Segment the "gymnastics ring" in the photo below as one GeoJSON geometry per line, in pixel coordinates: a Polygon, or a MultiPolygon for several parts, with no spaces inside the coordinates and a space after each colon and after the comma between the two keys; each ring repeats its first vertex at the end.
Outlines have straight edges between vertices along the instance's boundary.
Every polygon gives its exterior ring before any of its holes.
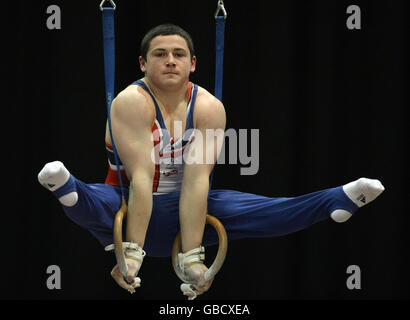
{"type": "MultiPolygon", "coordinates": [[[[228,241],[226,231],[224,227],[220,221],[216,218],[207,213],[206,218],[206,223],[214,227],[217,232],[219,240],[219,245],[217,254],[213,263],[209,269],[205,273],[205,280],[207,281],[215,276],[223,265],[226,255],[227,251],[228,241]]],[[[172,264],[175,272],[181,281],[186,282],[182,271],[179,267],[178,258],[178,254],[181,250],[181,233],[179,232],[176,237],[173,245],[172,254],[172,264]]]]}

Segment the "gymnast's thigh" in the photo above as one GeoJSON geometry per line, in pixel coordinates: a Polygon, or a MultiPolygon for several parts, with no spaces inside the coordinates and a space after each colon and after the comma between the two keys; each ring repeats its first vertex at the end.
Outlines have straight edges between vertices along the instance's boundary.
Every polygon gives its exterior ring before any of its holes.
{"type": "MultiPolygon", "coordinates": [[[[253,237],[265,237],[277,235],[275,231],[271,226],[275,224],[275,220],[279,219],[281,214],[280,209],[280,204],[289,198],[273,198],[247,193],[231,190],[212,190],[209,195],[208,200],[208,213],[213,216],[219,219],[224,226],[227,232],[228,240],[253,237]]],[[[204,245],[218,244],[218,240],[216,232],[210,226],[206,226],[204,237],[204,245]]]]}
{"type": "MultiPolygon", "coordinates": [[[[254,237],[269,237],[280,236],[295,232],[309,227],[318,222],[329,218],[330,213],[337,209],[343,209],[353,213],[357,208],[347,197],[344,192],[342,187],[329,188],[294,197],[286,197],[274,198],[230,190],[212,190],[208,198],[208,211],[222,222],[227,232],[229,240],[254,237]]],[[[215,242],[215,239],[210,236],[208,238],[215,242]]]]}
{"type": "MultiPolygon", "coordinates": [[[[73,206],[62,206],[67,216],[77,224],[91,232],[104,246],[112,243],[112,232],[115,215],[121,205],[121,193],[119,188],[105,184],[87,184],[77,179],[71,181],[78,195],[78,202],[73,206]]],[[[126,190],[125,198],[128,199],[128,190],[126,190]]]]}

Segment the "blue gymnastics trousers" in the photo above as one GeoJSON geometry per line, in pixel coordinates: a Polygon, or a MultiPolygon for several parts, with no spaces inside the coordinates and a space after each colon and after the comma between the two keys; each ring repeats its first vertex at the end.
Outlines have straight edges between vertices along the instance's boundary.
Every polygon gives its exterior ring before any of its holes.
{"type": "MultiPolygon", "coordinates": [[[[273,198],[231,190],[211,190],[208,197],[208,213],[219,219],[226,229],[229,241],[238,239],[249,238],[278,237],[301,230],[330,217],[330,213],[337,209],[343,209],[353,214],[358,208],[346,195],[341,186],[294,197],[285,197],[273,198]]],[[[73,207],[62,206],[67,216],[77,224],[86,229],[99,240],[101,244],[105,246],[113,243],[113,227],[115,215],[121,205],[121,188],[106,184],[87,184],[77,179],[71,175],[67,183],[52,193],[58,198],[75,190],[78,194],[78,201],[73,207]]],[[[171,255],[173,243],[179,230],[179,204],[180,192],[158,195],[153,195],[153,207],[144,245],[144,249],[149,256],[156,257],[166,257],[171,255]]],[[[214,229],[207,225],[204,232],[202,246],[218,244],[218,236],[214,229]]],[[[128,189],[125,189],[125,196],[128,200],[128,189]]]]}

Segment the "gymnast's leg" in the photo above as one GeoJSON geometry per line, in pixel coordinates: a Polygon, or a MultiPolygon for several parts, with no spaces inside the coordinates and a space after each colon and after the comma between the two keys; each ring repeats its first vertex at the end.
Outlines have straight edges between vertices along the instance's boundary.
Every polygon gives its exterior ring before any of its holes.
{"type": "Polygon", "coordinates": [[[113,241],[113,236],[112,232],[113,226],[113,220],[121,205],[121,193],[119,188],[105,184],[86,184],[75,178],[65,167],[61,161],[55,161],[46,164],[38,175],[38,180],[44,187],[52,192],[62,205],[64,211],[69,218],[77,224],[86,229],[97,238],[103,246],[110,245],[113,241]]]}
{"type": "MultiPolygon", "coordinates": [[[[296,197],[286,198],[273,198],[229,190],[211,190],[208,199],[208,212],[220,220],[225,227],[229,240],[244,238],[281,236],[307,228],[320,221],[330,218],[338,222],[343,222],[350,218],[360,207],[371,202],[383,192],[384,188],[378,180],[362,178],[342,186],[319,191],[296,197]]],[[[67,216],[81,226],[89,230],[100,242],[104,246],[112,243],[112,236],[113,220],[121,205],[121,196],[119,188],[103,184],[85,184],[71,175],[61,162],[57,161],[46,164],[38,176],[39,182],[48,189],[59,199],[67,216]]],[[[179,229],[179,218],[178,211],[179,193],[173,193],[168,195],[157,196],[154,202],[154,212],[147,233],[147,250],[153,252],[154,256],[166,256],[170,254],[174,238],[179,229]],[[160,243],[150,238],[152,234],[162,235],[160,243]]],[[[218,244],[217,235],[212,228],[206,227],[203,239],[203,246],[218,244]]]]}
{"type": "MultiPolygon", "coordinates": [[[[384,188],[380,181],[365,178],[361,178],[342,186],[323,190],[292,198],[272,198],[230,190],[211,190],[208,200],[208,212],[218,218],[226,228],[229,240],[244,238],[281,236],[307,228],[312,225],[329,217],[338,222],[343,222],[350,218],[360,207],[371,202],[383,192],[384,188]]],[[[207,227],[204,237],[204,245],[218,244],[217,234],[207,227]]]]}

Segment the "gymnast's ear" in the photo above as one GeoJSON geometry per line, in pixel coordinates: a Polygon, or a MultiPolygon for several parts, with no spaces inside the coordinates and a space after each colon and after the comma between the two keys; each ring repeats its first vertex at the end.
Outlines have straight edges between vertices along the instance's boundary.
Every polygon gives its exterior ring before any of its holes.
{"type": "Polygon", "coordinates": [[[190,71],[191,73],[195,71],[196,67],[197,59],[195,55],[194,55],[191,60],[191,67],[190,71]]]}
{"type": "Polygon", "coordinates": [[[145,66],[146,62],[141,55],[140,57],[139,55],[139,62],[141,71],[144,73],[146,72],[146,68],[145,66]]]}

